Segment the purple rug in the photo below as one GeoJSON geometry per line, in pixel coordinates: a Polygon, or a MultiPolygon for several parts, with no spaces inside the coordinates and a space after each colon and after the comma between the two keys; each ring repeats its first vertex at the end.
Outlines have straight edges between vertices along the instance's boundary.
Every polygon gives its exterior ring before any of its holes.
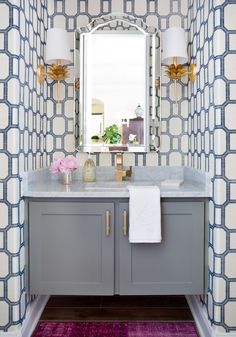
{"type": "Polygon", "coordinates": [[[67,322],[40,322],[37,327],[32,337],[199,337],[194,323],[190,322],[177,322],[173,323],[151,322],[79,322],[75,323],[67,322]]]}

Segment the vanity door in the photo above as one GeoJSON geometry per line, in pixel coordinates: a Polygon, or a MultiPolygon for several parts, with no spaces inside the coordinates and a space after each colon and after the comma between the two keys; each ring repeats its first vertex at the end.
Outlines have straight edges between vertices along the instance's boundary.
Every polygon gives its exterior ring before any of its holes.
{"type": "Polygon", "coordinates": [[[29,226],[30,248],[30,294],[67,295],[98,295],[103,294],[112,295],[114,290],[114,203],[108,203],[60,201],[55,202],[45,201],[31,201],[29,204],[29,226]]]}
{"type": "Polygon", "coordinates": [[[119,203],[119,293],[124,295],[185,294],[203,294],[204,288],[204,201],[189,202],[179,201],[167,201],[162,203],[162,243],[130,243],[128,237],[128,203],[119,203]]]}

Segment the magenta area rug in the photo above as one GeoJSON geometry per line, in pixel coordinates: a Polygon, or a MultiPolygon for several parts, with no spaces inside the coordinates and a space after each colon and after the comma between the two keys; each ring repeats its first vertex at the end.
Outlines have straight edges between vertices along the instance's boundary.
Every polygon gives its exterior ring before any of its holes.
{"type": "Polygon", "coordinates": [[[75,323],[67,322],[64,323],[60,322],[40,322],[37,327],[32,337],[199,337],[194,323],[190,322],[178,322],[172,323],[168,322],[164,323],[159,322],[79,322],[75,323]]]}

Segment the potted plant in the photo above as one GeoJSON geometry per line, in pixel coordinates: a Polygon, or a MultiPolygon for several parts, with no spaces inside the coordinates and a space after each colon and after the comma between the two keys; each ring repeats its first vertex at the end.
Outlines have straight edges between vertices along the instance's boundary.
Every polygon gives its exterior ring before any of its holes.
{"type": "Polygon", "coordinates": [[[118,126],[117,127],[116,123],[105,128],[104,133],[102,136],[102,138],[105,143],[112,144],[116,144],[120,143],[121,138],[121,134],[119,133],[118,126]]]}
{"type": "Polygon", "coordinates": [[[94,143],[95,143],[99,142],[99,138],[100,139],[98,135],[94,135],[91,137],[91,141],[94,143]]]}

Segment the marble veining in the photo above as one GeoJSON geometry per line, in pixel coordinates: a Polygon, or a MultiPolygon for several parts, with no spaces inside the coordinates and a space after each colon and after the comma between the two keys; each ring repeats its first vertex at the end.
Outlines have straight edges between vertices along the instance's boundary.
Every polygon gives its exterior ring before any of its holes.
{"type": "Polygon", "coordinates": [[[28,197],[71,198],[73,197],[78,198],[111,198],[129,198],[129,193],[126,186],[130,185],[136,185],[143,186],[158,185],[161,191],[161,197],[169,198],[172,197],[211,197],[211,181],[210,177],[207,173],[197,170],[185,167],[134,167],[131,179],[123,182],[115,182],[115,171],[114,167],[97,167],[97,181],[93,183],[84,183],[82,180],[82,169],[77,170],[73,177],[73,184],[68,186],[61,184],[59,176],[50,174],[49,170],[45,169],[28,172],[23,176],[23,196],[28,197]],[[182,182],[179,187],[175,187],[170,181],[178,181],[182,182]],[[167,180],[168,184],[164,185],[167,180]]]}

